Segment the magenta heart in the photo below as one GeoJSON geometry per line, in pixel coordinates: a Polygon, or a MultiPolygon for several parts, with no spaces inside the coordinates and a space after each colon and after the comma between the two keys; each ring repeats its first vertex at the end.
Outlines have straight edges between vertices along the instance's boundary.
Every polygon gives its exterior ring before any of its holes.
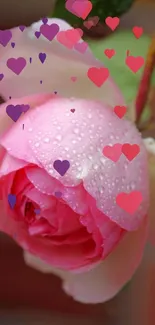
{"type": "Polygon", "coordinates": [[[7,67],[11,70],[16,74],[19,75],[25,67],[26,65],[26,60],[22,57],[18,57],[20,58],[15,59],[17,58],[11,58],[7,60],[7,67]]]}
{"type": "Polygon", "coordinates": [[[62,176],[64,176],[68,169],[69,169],[70,165],[69,161],[65,160],[61,161],[62,160],[56,160],[53,165],[54,169],[62,176]]]}
{"type": "Polygon", "coordinates": [[[8,44],[12,37],[12,32],[9,30],[3,30],[5,31],[1,30],[0,31],[0,44],[4,46],[4,47],[8,44]]]}
{"type": "Polygon", "coordinates": [[[59,31],[59,26],[56,24],[47,25],[49,24],[43,24],[42,26],[41,24],[40,31],[44,37],[45,37],[50,41],[52,41],[59,31]]]}
{"type": "Polygon", "coordinates": [[[73,109],[69,110],[73,113],[75,112],[75,109],[73,109]]]}
{"type": "Polygon", "coordinates": [[[79,52],[83,54],[84,52],[85,54],[86,49],[87,51],[88,45],[86,42],[81,42],[76,44],[75,44],[74,48],[79,52]]]}

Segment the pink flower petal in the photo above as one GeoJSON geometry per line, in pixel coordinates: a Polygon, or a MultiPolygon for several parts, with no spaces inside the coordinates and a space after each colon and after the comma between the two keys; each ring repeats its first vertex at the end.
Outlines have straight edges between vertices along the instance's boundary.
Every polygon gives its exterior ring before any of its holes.
{"type": "MultiPolygon", "coordinates": [[[[30,148],[28,146],[28,142],[24,134],[25,130],[23,130],[23,124],[26,123],[25,125],[25,129],[29,129],[29,120],[25,119],[25,115],[24,115],[15,123],[6,113],[6,107],[11,104],[12,105],[30,104],[30,109],[36,108],[34,107],[41,105],[51,98],[52,96],[48,94],[46,95],[34,95],[20,99],[12,99],[1,105],[0,106],[0,155],[4,149],[3,150],[2,143],[2,138],[9,135],[13,128],[15,130],[18,123],[18,127],[17,129],[19,133],[18,133],[22,140],[22,147],[21,145],[17,147],[16,144],[16,139],[12,138],[12,142],[14,143],[14,152],[13,156],[22,160],[22,159],[28,162],[35,163],[37,164],[37,162],[32,155],[30,148]]],[[[11,155],[11,151],[9,151],[9,147],[7,147],[7,152],[8,150],[11,155]]]]}
{"type": "Polygon", "coordinates": [[[1,143],[5,148],[10,148],[9,153],[14,156],[25,161],[34,162],[45,169],[47,173],[57,180],[65,186],[70,187],[76,186],[82,183],[85,189],[96,201],[97,207],[101,211],[113,221],[126,230],[134,230],[138,228],[148,209],[149,193],[147,157],[146,150],[140,135],[133,124],[126,120],[120,120],[111,110],[97,102],[78,100],[71,101],[66,99],[54,99],[46,104],[35,109],[27,113],[23,119],[23,123],[28,127],[23,131],[18,121],[15,127],[2,138],[1,143]],[[136,144],[140,146],[140,152],[133,161],[129,161],[123,154],[116,163],[103,155],[103,148],[108,145],[113,145],[117,143],[125,143],[136,144]],[[116,196],[122,192],[128,193],[133,191],[140,191],[143,201],[137,210],[132,216],[117,205],[116,196]],[[57,159],[70,161],[70,167],[67,172],[63,177],[54,169],[53,164],[57,159]],[[76,111],[74,115],[69,111],[73,105],[76,111]]]}
{"type": "MultiPolygon", "coordinates": [[[[12,125],[16,125],[17,121],[16,123],[7,115],[6,111],[6,107],[9,105],[17,105],[26,104],[30,105],[30,108],[34,108],[39,105],[41,105],[48,100],[51,99],[52,96],[48,94],[44,95],[40,95],[36,94],[38,95],[34,95],[26,97],[20,98],[16,98],[9,100],[0,106],[0,139],[4,132],[6,132],[12,125]]],[[[21,128],[23,132],[23,128],[21,126],[21,128]]],[[[21,119],[20,117],[20,121],[21,123],[21,119]]],[[[21,124],[22,126],[22,123],[21,124]]]]}
{"type": "MultiPolygon", "coordinates": [[[[67,97],[75,97],[101,100],[112,105],[124,105],[124,100],[119,90],[110,77],[100,88],[99,88],[92,83],[87,76],[88,69],[93,66],[102,67],[103,65],[100,61],[96,60],[89,48],[82,54],[77,51],[68,49],[59,43],[56,38],[50,42],[42,35],[37,40],[35,36],[35,31],[39,30],[40,26],[42,25],[42,21],[40,21],[27,28],[21,36],[14,39],[16,45],[14,49],[6,47],[6,51],[2,53],[2,56],[0,62],[0,71],[3,71],[4,75],[5,76],[1,82],[1,93],[7,100],[9,96],[16,97],[26,96],[31,94],[49,92],[54,93],[56,90],[60,96],[67,97]],[[27,63],[21,74],[18,76],[13,73],[6,65],[7,60],[12,57],[16,58],[20,57],[24,57],[27,63]],[[44,64],[41,64],[38,58],[38,54],[44,50],[47,56],[44,64]],[[76,76],[76,82],[71,81],[71,76],[76,76]],[[30,65],[29,60],[30,56],[32,58],[32,62],[30,65]],[[42,80],[42,84],[40,84],[40,80],[42,80]]],[[[63,21],[58,19],[48,19],[48,25],[55,23],[59,25],[61,31],[71,29],[70,25],[63,21]]]]}
{"type": "Polygon", "coordinates": [[[114,251],[99,265],[94,269],[88,272],[76,274],[70,272],[66,272],[50,267],[50,266],[34,256],[24,251],[25,262],[30,266],[45,273],[53,273],[61,277],[63,281],[63,288],[67,294],[71,295],[74,299],[80,302],[85,303],[99,303],[104,302],[114,297],[122,288],[126,282],[130,280],[139,264],[142,258],[144,246],[146,241],[147,235],[147,223],[148,221],[146,217],[141,226],[137,231],[127,234],[114,251]]]}
{"type": "Polygon", "coordinates": [[[26,166],[28,164],[22,160],[19,160],[11,156],[7,153],[5,153],[5,155],[1,163],[0,168],[0,177],[4,176],[14,171],[16,171],[26,166]]]}

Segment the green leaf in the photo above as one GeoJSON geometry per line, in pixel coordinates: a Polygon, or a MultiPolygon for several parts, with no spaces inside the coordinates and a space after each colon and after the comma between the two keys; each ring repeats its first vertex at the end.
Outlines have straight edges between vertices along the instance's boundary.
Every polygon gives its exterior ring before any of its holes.
{"type": "MultiPolygon", "coordinates": [[[[128,105],[130,105],[136,97],[140,80],[143,72],[143,67],[137,73],[133,73],[127,66],[125,63],[126,54],[128,49],[130,51],[130,55],[137,56],[141,56],[146,58],[149,46],[150,46],[151,39],[148,35],[144,34],[141,38],[137,40],[131,31],[117,31],[117,32],[108,37],[107,37],[102,40],[89,40],[91,39],[86,40],[94,54],[94,56],[104,63],[105,66],[108,67],[111,75],[121,90],[125,98],[128,105]],[[109,59],[105,56],[104,51],[106,49],[113,49],[116,51],[116,55],[109,59]]],[[[155,72],[153,75],[152,82],[155,86],[155,72]]]]}
{"type": "Polygon", "coordinates": [[[133,2],[133,0],[91,0],[92,4],[93,4],[93,8],[90,14],[92,18],[92,16],[97,16],[101,19],[100,20],[104,21],[106,17],[110,16],[113,17],[118,17],[120,16],[128,10],[131,6],[133,2]]]}

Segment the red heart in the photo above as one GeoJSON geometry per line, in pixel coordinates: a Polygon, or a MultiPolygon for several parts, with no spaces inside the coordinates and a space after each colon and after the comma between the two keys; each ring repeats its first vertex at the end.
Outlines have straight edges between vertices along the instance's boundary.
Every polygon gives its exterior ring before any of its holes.
{"type": "Polygon", "coordinates": [[[108,27],[110,27],[113,32],[119,24],[120,20],[118,17],[109,17],[111,16],[107,17],[105,20],[105,24],[106,23],[108,27]]]}
{"type": "Polygon", "coordinates": [[[126,106],[118,106],[120,105],[116,106],[115,105],[114,110],[115,114],[120,118],[122,118],[125,114],[127,109],[126,106]]]}
{"type": "Polygon", "coordinates": [[[139,154],[140,150],[140,149],[139,145],[135,144],[132,144],[132,145],[128,143],[124,144],[122,146],[122,153],[126,156],[129,161],[131,161],[139,154]]]}
{"type": "Polygon", "coordinates": [[[81,18],[86,19],[87,15],[88,16],[92,9],[92,3],[90,1],[86,0],[81,1],[75,0],[72,5],[72,13],[81,18]]]}
{"type": "Polygon", "coordinates": [[[82,30],[78,28],[76,29],[73,28],[65,31],[60,31],[57,35],[57,39],[59,42],[60,43],[67,47],[67,48],[72,49],[75,44],[81,39],[81,37],[83,34],[82,30]]]}
{"type": "Polygon", "coordinates": [[[116,200],[117,205],[122,209],[131,215],[135,213],[140,205],[143,199],[141,192],[135,191],[134,191],[130,193],[123,193],[123,192],[117,195],[116,200]]]}
{"type": "Polygon", "coordinates": [[[113,57],[116,53],[114,49],[105,49],[104,53],[109,59],[113,57]]]}
{"type": "Polygon", "coordinates": [[[136,57],[132,56],[127,56],[126,59],[126,61],[125,61],[129,68],[135,73],[143,66],[144,62],[144,58],[140,56],[136,57]]]}
{"type": "Polygon", "coordinates": [[[104,82],[106,81],[109,76],[109,72],[108,68],[100,68],[92,67],[88,69],[87,75],[90,80],[98,87],[101,87],[104,82]]]}
{"type": "Polygon", "coordinates": [[[143,28],[141,27],[135,26],[135,28],[134,26],[132,30],[133,32],[133,33],[137,39],[139,39],[143,33],[143,28]]]}
{"type": "Polygon", "coordinates": [[[122,153],[122,145],[120,144],[116,144],[112,146],[106,146],[104,147],[102,152],[104,156],[105,156],[114,162],[117,162],[119,159],[122,153]]]}

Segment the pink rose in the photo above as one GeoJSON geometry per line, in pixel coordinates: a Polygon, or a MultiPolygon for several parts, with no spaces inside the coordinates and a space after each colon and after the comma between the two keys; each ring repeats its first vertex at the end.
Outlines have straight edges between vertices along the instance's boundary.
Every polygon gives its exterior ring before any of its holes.
{"type": "MultiPolygon", "coordinates": [[[[0,66],[5,75],[0,90],[5,99],[10,95],[17,98],[0,106],[1,119],[0,194],[3,205],[3,212],[0,219],[0,229],[11,236],[25,251],[25,258],[28,264],[40,269],[44,272],[53,272],[63,279],[63,287],[65,291],[79,301],[92,303],[105,301],[113,297],[132,276],[141,260],[147,234],[148,186],[147,155],[146,150],[140,135],[133,124],[127,120],[120,120],[112,110],[115,105],[123,105],[124,101],[116,86],[110,78],[99,89],[87,78],[87,70],[93,66],[102,67],[101,63],[94,59],[89,49],[82,55],[66,48],[55,40],[51,44],[42,36],[40,40],[34,39],[34,33],[40,24],[32,26],[15,42],[19,45],[12,50],[7,48],[3,53],[0,66]],[[122,143],[139,144],[140,152],[134,160],[130,161],[122,154],[116,163],[111,160],[103,154],[103,147],[122,143]],[[128,193],[137,191],[141,193],[143,200],[135,212],[131,215],[119,206],[116,201],[117,196],[123,192],[128,193]],[[15,76],[6,66],[6,61],[13,56],[31,58],[33,63],[28,64],[20,76],[15,76]],[[31,108],[14,123],[6,113],[6,107],[10,104],[14,105],[29,104],[31,108]],[[47,59],[41,67],[36,57],[43,47],[46,48],[47,59]],[[52,93],[39,95],[29,96],[37,92],[52,93]],[[71,75],[77,77],[76,83],[70,80],[71,75]],[[39,80],[44,80],[41,86],[39,80]],[[60,160],[58,167],[56,160],[60,160]],[[58,96],[53,92],[58,91],[58,96]]],[[[68,24],[55,20],[60,25],[60,29],[69,29],[68,24]]],[[[15,37],[18,33],[18,29],[14,29],[15,37]]]]}

